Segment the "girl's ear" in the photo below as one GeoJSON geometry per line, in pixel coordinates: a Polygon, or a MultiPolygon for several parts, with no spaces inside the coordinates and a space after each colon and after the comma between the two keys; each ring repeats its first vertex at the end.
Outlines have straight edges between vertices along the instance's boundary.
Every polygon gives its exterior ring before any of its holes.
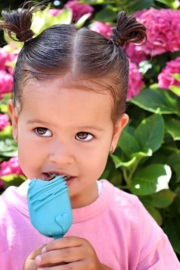
{"type": "Polygon", "coordinates": [[[12,100],[8,100],[7,104],[7,108],[9,113],[11,117],[12,123],[13,132],[13,136],[14,138],[17,134],[18,136],[17,122],[18,124],[18,118],[14,109],[14,105],[13,107],[14,101],[12,100]]]}
{"type": "Polygon", "coordinates": [[[113,151],[116,147],[121,133],[123,129],[127,124],[129,120],[129,116],[128,115],[124,113],[125,114],[122,114],[120,118],[117,120],[115,125],[114,130],[111,146],[113,149],[113,151]]]}

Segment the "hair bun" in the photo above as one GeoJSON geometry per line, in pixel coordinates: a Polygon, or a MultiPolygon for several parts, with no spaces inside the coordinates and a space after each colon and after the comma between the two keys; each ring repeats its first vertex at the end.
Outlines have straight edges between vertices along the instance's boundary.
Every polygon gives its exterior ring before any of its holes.
{"type": "Polygon", "coordinates": [[[125,12],[123,11],[122,11],[118,13],[117,23],[117,27],[113,27],[112,29],[113,33],[112,32],[111,37],[114,43],[119,46],[123,47],[126,42],[138,43],[142,42],[146,37],[145,41],[146,43],[147,38],[146,31],[146,27],[142,24],[137,22],[135,17],[131,16],[127,16],[125,12]]]}
{"type": "Polygon", "coordinates": [[[2,15],[5,21],[4,22],[0,22],[0,29],[6,30],[11,39],[22,42],[27,42],[31,40],[34,34],[34,32],[29,28],[31,28],[32,20],[32,16],[35,11],[42,7],[42,5],[35,5],[32,9],[30,5],[27,10],[23,7],[28,3],[33,3],[30,1],[24,4],[22,8],[16,11],[12,11],[6,12],[8,11],[2,11],[2,15]],[[13,33],[15,33],[16,37],[16,40],[12,34],[13,33]]]}
{"type": "Polygon", "coordinates": [[[30,29],[26,29],[28,30],[23,30],[16,34],[16,38],[19,39],[20,42],[27,42],[31,40],[34,34],[34,32],[30,29]]]}

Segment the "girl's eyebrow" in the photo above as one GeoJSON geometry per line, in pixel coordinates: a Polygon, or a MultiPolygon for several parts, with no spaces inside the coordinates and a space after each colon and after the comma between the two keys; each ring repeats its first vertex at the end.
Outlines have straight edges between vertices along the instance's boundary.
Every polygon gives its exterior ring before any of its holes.
{"type": "MultiPolygon", "coordinates": [[[[34,120],[29,120],[28,119],[27,124],[29,124],[37,123],[45,125],[49,125],[50,123],[48,123],[48,122],[36,119],[32,119],[34,120]]],[[[83,126],[81,127],[77,127],[75,128],[82,129],[94,129],[100,131],[104,131],[104,129],[98,126],[83,126]]],[[[51,126],[52,125],[57,126],[57,125],[51,123],[51,126]]]]}

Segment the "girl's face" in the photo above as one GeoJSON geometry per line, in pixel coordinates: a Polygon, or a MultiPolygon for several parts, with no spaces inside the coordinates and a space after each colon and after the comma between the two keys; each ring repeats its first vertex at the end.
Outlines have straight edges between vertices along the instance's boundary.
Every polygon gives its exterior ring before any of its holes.
{"type": "Polygon", "coordinates": [[[12,119],[13,127],[13,136],[17,135],[18,141],[18,155],[20,165],[24,173],[30,180],[34,178],[45,180],[45,173],[52,172],[74,176],[74,179],[68,182],[69,192],[72,208],[82,207],[90,204],[97,199],[98,195],[96,180],[100,177],[105,168],[109,152],[112,148],[112,144],[115,148],[121,131],[128,121],[128,117],[125,113],[118,122],[114,129],[111,119],[112,100],[110,94],[99,94],[94,91],[78,90],[78,88],[67,88],[63,87],[62,80],[58,78],[50,81],[40,82],[32,79],[28,81],[23,89],[23,93],[22,102],[23,106],[20,115],[16,117],[13,105],[12,100],[8,100],[8,109],[12,119]]]}

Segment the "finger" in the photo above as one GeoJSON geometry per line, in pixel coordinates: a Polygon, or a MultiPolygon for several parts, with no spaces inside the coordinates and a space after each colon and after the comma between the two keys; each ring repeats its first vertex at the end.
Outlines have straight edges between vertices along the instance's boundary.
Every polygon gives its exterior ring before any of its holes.
{"type": "Polygon", "coordinates": [[[42,248],[46,245],[43,245],[41,246],[36,249],[28,256],[24,262],[23,269],[24,270],[37,270],[37,264],[35,262],[35,258],[42,253],[41,252],[42,248]]]}
{"type": "Polygon", "coordinates": [[[40,267],[36,270],[71,270],[69,269],[74,270],[81,270],[88,269],[88,265],[85,261],[81,261],[79,262],[75,262],[68,264],[61,265],[49,267],[43,268],[40,267]]]}
{"type": "Polygon", "coordinates": [[[84,254],[82,246],[78,247],[74,247],[66,248],[55,250],[50,251],[40,255],[41,256],[37,256],[35,260],[36,264],[39,265],[56,264],[62,262],[66,263],[79,261],[83,259],[84,258],[84,254]]]}
{"type": "Polygon", "coordinates": [[[42,250],[46,245],[46,244],[43,245],[35,249],[29,256],[30,259],[34,259],[39,255],[40,255],[42,250]]]}
{"type": "Polygon", "coordinates": [[[82,245],[84,240],[85,241],[86,241],[85,239],[77,237],[71,236],[67,237],[65,237],[54,240],[47,244],[45,248],[43,249],[42,253],[52,250],[63,248],[73,247],[77,247],[82,245]]]}

